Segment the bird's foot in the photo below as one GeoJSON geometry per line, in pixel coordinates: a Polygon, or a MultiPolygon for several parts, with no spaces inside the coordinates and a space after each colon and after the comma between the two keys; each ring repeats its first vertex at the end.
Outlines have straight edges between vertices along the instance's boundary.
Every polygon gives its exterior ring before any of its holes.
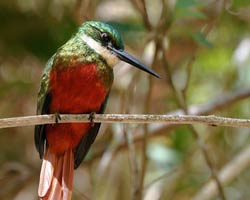
{"type": "Polygon", "coordinates": [[[58,123],[61,119],[60,113],[58,112],[56,112],[55,115],[55,123],[58,124],[58,123]]]}
{"type": "Polygon", "coordinates": [[[95,114],[95,112],[91,112],[89,115],[89,119],[88,117],[89,121],[90,119],[91,127],[93,127],[95,123],[94,122],[96,112],[95,114]]]}

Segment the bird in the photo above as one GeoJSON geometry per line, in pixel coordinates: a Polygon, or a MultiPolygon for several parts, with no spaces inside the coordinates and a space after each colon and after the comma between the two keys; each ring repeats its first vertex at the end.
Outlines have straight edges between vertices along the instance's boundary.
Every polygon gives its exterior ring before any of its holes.
{"type": "MultiPolygon", "coordinates": [[[[60,118],[60,114],[86,114],[97,113],[102,114],[104,112],[114,77],[113,68],[119,61],[123,61],[158,78],[161,78],[155,71],[148,67],[136,58],[124,50],[124,43],[118,31],[110,25],[106,23],[95,21],[86,21],[79,27],[77,32],[62,46],[56,52],[48,61],[44,69],[38,94],[37,101],[37,114],[56,114],[56,123],[60,118]]],[[[72,195],[72,190],[74,169],[77,169],[87,154],[97,135],[101,124],[88,122],[90,123],[58,123],[35,126],[34,137],[36,148],[42,161],[38,191],[38,195],[41,200],[70,200],[72,195]]]]}

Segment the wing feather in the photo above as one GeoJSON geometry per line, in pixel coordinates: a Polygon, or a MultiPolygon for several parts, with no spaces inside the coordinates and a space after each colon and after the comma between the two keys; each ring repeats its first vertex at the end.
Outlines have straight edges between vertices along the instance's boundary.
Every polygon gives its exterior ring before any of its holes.
{"type": "MultiPolygon", "coordinates": [[[[49,92],[49,76],[51,69],[53,65],[54,57],[55,55],[51,57],[46,65],[42,78],[42,79],[40,87],[38,94],[37,111],[37,113],[38,115],[43,114],[48,114],[49,112],[49,105],[51,101],[51,96],[49,92]]],[[[42,158],[44,154],[45,136],[44,130],[45,126],[46,125],[36,125],[35,128],[35,132],[34,136],[35,144],[37,151],[39,152],[40,158],[42,158]]]]}
{"type": "MultiPolygon", "coordinates": [[[[81,140],[76,149],[74,153],[74,169],[78,168],[81,163],[85,157],[89,150],[91,145],[92,145],[98,133],[99,129],[101,125],[101,123],[95,123],[93,127],[91,127],[87,133],[84,136],[81,140]]],[[[101,114],[103,114],[106,107],[106,105],[109,94],[107,94],[105,100],[100,109],[98,113],[101,114]]]]}

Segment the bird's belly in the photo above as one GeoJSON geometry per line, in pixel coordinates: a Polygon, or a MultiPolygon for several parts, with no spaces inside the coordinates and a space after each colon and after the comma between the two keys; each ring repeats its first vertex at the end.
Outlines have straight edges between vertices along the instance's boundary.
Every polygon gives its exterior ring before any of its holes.
{"type": "MultiPolygon", "coordinates": [[[[103,86],[102,82],[98,76],[97,69],[94,64],[89,64],[88,66],[84,66],[72,67],[58,71],[59,70],[52,70],[50,76],[50,86],[51,102],[49,108],[50,113],[57,113],[74,114],[83,113],[98,112],[107,95],[108,89],[103,86]]],[[[47,143],[50,149],[53,153],[60,154],[64,152],[70,148],[75,149],[78,144],[85,133],[87,133],[90,127],[90,123],[68,123],[64,124],[46,125],[46,135],[47,143]]]]}

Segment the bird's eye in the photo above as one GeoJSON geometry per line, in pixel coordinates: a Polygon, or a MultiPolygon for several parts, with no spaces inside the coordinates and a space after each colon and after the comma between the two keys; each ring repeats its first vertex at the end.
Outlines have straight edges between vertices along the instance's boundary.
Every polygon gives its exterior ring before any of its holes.
{"type": "Polygon", "coordinates": [[[103,42],[107,44],[108,43],[111,41],[110,35],[108,33],[104,32],[102,33],[101,34],[101,38],[103,42]]]}

